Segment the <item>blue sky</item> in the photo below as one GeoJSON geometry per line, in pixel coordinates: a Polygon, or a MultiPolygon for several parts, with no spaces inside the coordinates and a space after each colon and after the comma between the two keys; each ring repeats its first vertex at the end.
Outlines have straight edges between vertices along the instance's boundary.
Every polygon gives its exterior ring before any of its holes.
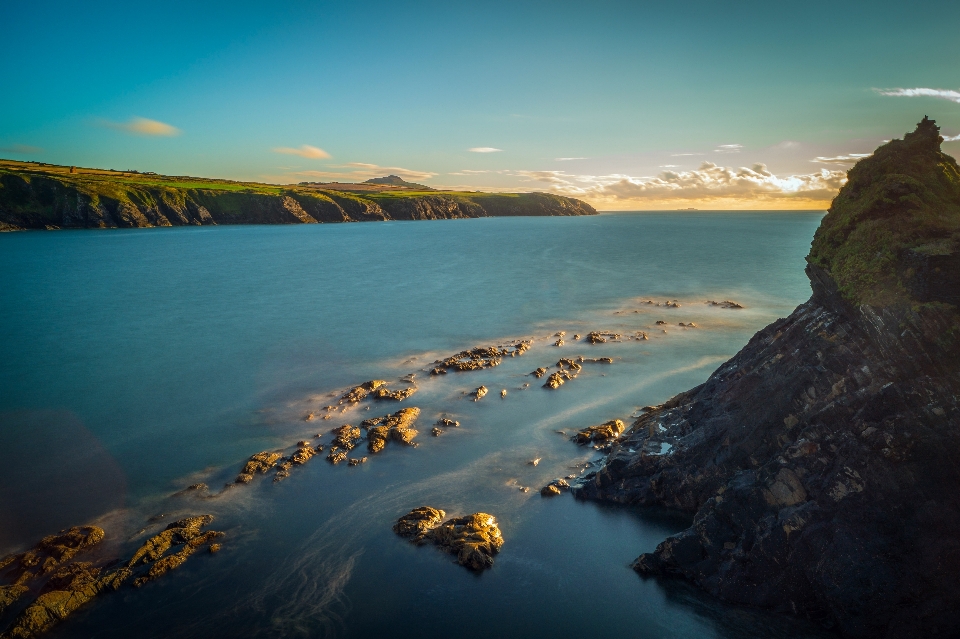
{"type": "MultiPolygon", "coordinates": [[[[0,59],[4,80],[0,98],[0,157],[89,166],[286,183],[304,181],[356,181],[391,172],[439,188],[546,190],[577,195],[604,209],[822,207],[839,186],[850,163],[888,138],[901,136],[925,114],[938,120],[946,137],[960,135],[960,2],[693,2],[243,3],[4,3],[0,7],[0,59]],[[941,92],[925,96],[883,95],[917,87],[941,92]]],[[[960,154],[960,141],[950,141],[944,150],[960,154]]]]}

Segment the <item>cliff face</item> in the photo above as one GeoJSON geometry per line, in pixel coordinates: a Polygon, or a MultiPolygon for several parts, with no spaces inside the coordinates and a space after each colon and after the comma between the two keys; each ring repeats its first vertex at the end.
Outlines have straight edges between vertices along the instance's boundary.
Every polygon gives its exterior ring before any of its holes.
{"type": "MultiPolygon", "coordinates": [[[[960,219],[960,208],[940,203],[909,208],[903,215],[909,219],[935,217],[922,234],[909,231],[890,244],[891,256],[883,277],[840,288],[851,262],[825,260],[841,253],[856,257],[843,242],[824,252],[822,241],[862,198],[851,192],[862,188],[855,169],[817,234],[807,271],[814,292],[810,300],[754,336],[745,348],[700,386],[682,394],[640,418],[611,452],[605,466],[576,491],[577,497],[633,504],[659,504],[697,513],[693,525],[636,560],[634,568],[644,575],[680,575],[725,600],[811,616],[838,626],[846,635],[868,637],[953,636],[960,631],[960,323],[955,305],[957,264],[949,254],[916,269],[913,242],[952,242],[952,228],[960,219]],[[864,298],[893,300],[893,304],[862,304],[864,298]]],[[[859,169],[889,183],[904,174],[902,166],[939,152],[939,135],[929,136],[930,124],[920,123],[928,141],[889,164],[883,147],[859,169]]],[[[866,244],[890,232],[868,216],[869,232],[855,221],[849,230],[866,244]]],[[[888,226],[899,227],[901,213],[892,209],[885,218],[888,226]]]]}
{"type": "Polygon", "coordinates": [[[58,227],[63,228],[108,228],[224,224],[287,224],[368,221],[442,219],[518,215],[580,215],[597,214],[591,206],[576,199],[541,193],[507,194],[424,192],[355,193],[342,191],[263,185],[242,185],[210,183],[211,188],[180,186],[172,179],[151,184],[108,175],[76,176],[71,174],[0,168],[0,230],[58,227]]]}

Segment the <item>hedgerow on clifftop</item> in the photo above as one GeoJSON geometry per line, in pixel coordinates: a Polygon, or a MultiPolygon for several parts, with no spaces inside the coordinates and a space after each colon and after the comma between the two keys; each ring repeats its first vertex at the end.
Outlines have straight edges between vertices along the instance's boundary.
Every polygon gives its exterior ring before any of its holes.
{"type": "Polygon", "coordinates": [[[858,162],[848,173],[848,181],[836,197],[815,236],[808,261],[829,271],[845,298],[852,303],[879,306],[909,304],[916,301],[911,295],[908,280],[914,275],[907,254],[944,255],[956,254],[960,245],[960,169],[955,159],[939,150],[943,139],[934,120],[924,117],[915,130],[878,148],[873,155],[858,162]]]}

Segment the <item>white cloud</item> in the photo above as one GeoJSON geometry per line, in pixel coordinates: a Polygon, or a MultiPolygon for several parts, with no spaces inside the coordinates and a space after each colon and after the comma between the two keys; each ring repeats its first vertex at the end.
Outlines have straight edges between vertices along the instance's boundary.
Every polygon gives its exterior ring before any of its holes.
{"type": "Polygon", "coordinates": [[[659,204],[675,205],[683,200],[713,203],[722,207],[729,207],[734,203],[753,205],[793,206],[799,204],[812,206],[824,203],[833,197],[846,180],[846,171],[824,169],[810,174],[781,177],[772,174],[764,164],[755,164],[749,168],[722,167],[710,162],[703,162],[698,169],[691,171],[665,171],[654,177],[635,177],[618,174],[600,176],[576,175],[560,171],[517,171],[515,175],[546,185],[552,191],[596,202],[600,207],[621,208],[625,206],[644,207],[659,204]]]}
{"type": "Polygon", "coordinates": [[[849,165],[854,164],[863,158],[870,157],[873,153],[850,153],[852,154],[829,157],[818,156],[810,162],[840,165],[849,165]]]}
{"type": "Polygon", "coordinates": [[[798,142],[789,140],[785,140],[773,146],[772,148],[777,149],[793,149],[798,148],[802,145],[798,142]]]}
{"type": "Polygon", "coordinates": [[[945,142],[949,142],[960,141],[960,134],[956,134],[958,135],[950,136],[942,136],[944,141],[945,142]]]}
{"type": "Polygon", "coordinates": [[[331,158],[330,154],[322,149],[308,145],[303,145],[299,148],[283,147],[278,147],[271,150],[276,153],[294,155],[309,159],[320,159],[331,158]]]}
{"type": "Polygon", "coordinates": [[[944,99],[960,103],[960,91],[925,88],[897,88],[895,89],[874,89],[881,95],[899,97],[932,97],[944,99]]]}
{"type": "Polygon", "coordinates": [[[671,157],[698,156],[706,155],[703,153],[677,153],[675,154],[671,154],[671,157]]]}
{"type": "Polygon", "coordinates": [[[488,147],[476,147],[468,149],[470,152],[479,153],[487,153],[500,152],[503,150],[498,148],[488,147]]]}
{"type": "Polygon", "coordinates": [[[335,168],[348,169],[343,171],[327,171],[311,170],[295,172],[290,175],[318,179],[330,179],[338,181],[362,181],[376,177],[382,177],[389,174],[396,175],[408,181],[425,180],[435,177],[436,173],[406,169],[401,167],[385,167],[374,164],[354,162],[331,167],[335,168]]]}
{"type": "Polygon", "coordinates": [[[126,132],[131,134],[149,136],[162,136],[167,137],[180,135],[181,130],[169,124],[150,119],[138,117],[135,117],[124,123],[105,120],[100,122],[105,126],[126,132]]]}
{"type": "Polygon", "coordinates": [[[719,153],[739,153],[742,149],[744,145],[738,144],[727,144],[723,145],[720,145],[713,151],[719,153]]]}
{"type": "Polygon", "coordinates": [[[558,157],[560,158],[555,158],[555,161],[566,161],[581,160],[590,159],[586,157],[558,157]]]}

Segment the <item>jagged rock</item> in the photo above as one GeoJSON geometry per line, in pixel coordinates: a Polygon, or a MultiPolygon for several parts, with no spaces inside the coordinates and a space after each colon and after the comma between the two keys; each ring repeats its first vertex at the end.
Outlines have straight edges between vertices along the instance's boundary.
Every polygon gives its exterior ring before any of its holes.
{"type": "MultiPolygon", "coordinates": [[[[22,553],[8,555],[0,559],[0,569],[8,569],[10,581],[16,585],[20,585],[38,576],[48,574],[71,559],[76,555],[100,543],[105,537],[104,530],[96,526],[79,526],[63,530],[56,534],[45,537],[29,550],[22,553]]],[[[12,596],[12,590],[6,596],[12,596]]]]}
{"type": "Polygon", "coordinates": [[[234,483],[247,483],[252,480],[256,473],[264,474],[275,465],[282,456],[279,452],[264,451],[259,453],[252,455],[236,479],[234,483]]]}
{"type": "Polygon", "coordinates": [[[463,351],[449,358],[435,362],[436,366],[430,373],[435,374],[443,374],[449,369],[460,371],[478,370],[499,365],[504,357],[510,357],[519,356],[529,349],[530,342],[522,341],[506,347],[478,347],[467,351],[463,351]]]}
{"type": "Polygon", "coordinates": [[[346,424],[332,431],[335,437],[331,444],[348,451],[353,449],[359,442],[362,438],[361,428],[346,424]]]}
{"type": "Polygon", "coordinates": [[[386,400],[401,401],[410,397],[417,391],[417,387],[410,387],[408,388],[392,391],[385,388],[380,388],[375,391],[373,397],[378,400],[386,400]]]}
{"type": "Polygon", "coordinates": [[[340,404],[346,403],[351,404],[356,404],[363,400],[370,392],[374,391],[387,384],[386,380],[372,380],[353,388],[348,391],[341,396],[338,402],[340,404]]]}
{"type": "Polygon", "coordinates": [[[431,430],[431,434],[435,437],[441,436],[440,435],[444,432],[441,428],[435,427],[431,430]]]}
{"type": "Polygon", "coordinates": [[[587,341],[593,344],[602,343],[607,342],[605,338],[601,333],[597,332],[590,332],[587,336],[587,341]]]}
{"type": "Polygon", "coordinates": [[[947,252],[960,230],[960,166],[940,151],[937,126],[925,118],[915,132],[882,147],[855,166],[816,234],[806,268],[814,295],[791,314],[758,332],[734,358],[719,367],[705,383],[642,415],[612,451],[602,469],[588,476],[576,496],[637,505],[662,505],[697,513],[692,526],[637,559],[634,567],[642,573],[680,575],[725,600],[820,618],[850,637],[919,637],[960,635],[960,581],[956,579],[960,546],[960,468],[955,459],[960,446],[960,315],[949,297],[957,291],[941,285],[960,275],[960,265],[926,275],[914,268],[911,253],[930,245],[947,252]],[[938,297],[924,301],[932,288],[938,297]]]}
{"type": "Polygon", "coordinates": [[[214,544],[210,544],[209,549],[210,554],[215,554],[219,552],[222,548],[222,544],[218,543],[212,543],[214,544]]]}
{"type": "Polygon", "coordinates": [[[359,458],[352,458],[348,459],[349,466],[357,466],[366,462],[368,457],[364,456],[359,458]]]}
{"type": "Polygon", "coordinates": [[[341,450],[335,447],[331,447],[330,451],[326,459],[332,464],[336,465],[347,459],[347,450],[341,450]]]}
{"type": "Polygon", "coordinates": [[[447,418],[440,418],[436,423],[437,426],[442,427],[459,427],[461,422],[457,421],[451,420],[447,418]]]}
{"type": "Polygon", "coordinates": [[[401,443],[415,446],[414,438],[419,434],[412,426],[419,416],[421,409],[414,407],[409,407],[392,414],[365,420],[360,424],[367,429],[368,449],[370,453],[377,453],[383,450],[388,440],[392,439],[401,443]]]}
{"type": "Polygon", "coordinates": [[[625,430],[625,425],[620,419],[615,419],[602,424],[588,427],[577,432],[571,439],[582,446],[592,442],[605,441],[617,438],[625,430]]]}
{"type": "Polygon", "coordinates": [[[575,334],[573,339],[576,341],[580,340],[581,339],[581,335],[579,334],[575,334]]]}
{"type": "Polygon", "coordinates": [[[547,497],[560,495],[561,493],[560,489],[553,485],[545,485],[540,491],[541,496],[547,497]]]}
{"type": "Polygon", "coordinates": [[[563,338],[559,338],[555,343],[554,345],[557,347],[561,347],[564,345],[564,341],[563,338]]]}
{"type": "Polygon", "coordinates": [[[542,458],[536,458],[527,462],[528,464],[529,465],[536,466],[540,463],[541,459],[542,458]]]}
{"type": "Polygon", "coordinates": [[[726,300],[719,302],[709,300],[705,303],[712,306],[716,306],[727,309],[742,309],[745,307],[731,300],[726,300]]]}
{"type": "Polygon", "coordinates": [[[318,452],[308,444],[299,448],[290,456],[290,460],[293,464],[300,465],[304,464],[318,452]]]}
{"type": "Polygon", "coordinates": [[[178,552],[162,557],[153,563],[146,575],[136,578],[133,582],[134,586],[139,587],[155,579],[180,566],[198,549],[204,545],[208,544],[214,539],[224,536],[224,532],[216,531],[207,531],[188,540],[178,552]]]}
{"type": "Polygon", "coordinates": [[[538,378],[540,378],[547,373],[547,369],[545,368],[539,367],[541,368],[538,368],[533,372],[530,374],[538,378]]]}
{"type": "Polygon", "coordinates": [[[399,518],[397,522],[393,527],[393,531],[397,534],[402,536],[413,537],[415,541],[421,540],[426,533],[441,524],[446,514],[443,510],[437,509],[427,506],[422,506],[399,518]]]}
{"type": "Polygon", "coordinates": [[[501,398],[503,398],[507,396],[507,389],[502,389],[500,393],[501,398]]]}
{"type": "Polygon", "coordinates": [[[488,390],[485,386],[481,386],[475,390],[472,394],[474,397],[474,401],[478,401],[482,398],[487,394],[488,390]]]}

